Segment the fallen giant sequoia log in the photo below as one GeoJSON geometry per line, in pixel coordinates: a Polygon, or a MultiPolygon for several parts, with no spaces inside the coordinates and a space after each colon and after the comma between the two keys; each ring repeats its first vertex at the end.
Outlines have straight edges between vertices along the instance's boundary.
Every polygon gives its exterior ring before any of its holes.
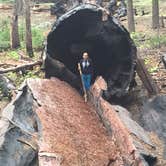
{"type": "Polygon", "coordinates": [[[19,92],[16,98],[2,111],[0,119],[0,166],[32,166],[36,165],[45,166],[89,166],[125,166],[129,165],[138,166],[155,166],[152,164],[156,161],[156,157],[150,154],[156,150],[151,149],[153,145],[147,133],[135,122],[131,118],[128,111],[121,108],[113,107],[100,96],[101,86],[101,81],[97,79],[91,90],[92,95],[91,99],[95,105],[95,107],[90,104],[85,103],[83,99],[78,92],[66,83],[57,79],[48,80],[46,79],[28,79],[19,92]],[[150,148],[150,153],[148,150],[150,148]]]}
{"type": "MultiPolygon", "coordinates": [[[[131,121],[127,120],[134,127],[136,127],[137,131],[129,131],[120,119],[117,113],[112,106],[101,98],[98,86],[94,84],[92,90],[93,102],[99,106],[96,110],[90,103],[86,104],[78,92],[66,83],[57,79],[50,80],[36,79],[29,79],[20,90],[18,95],[2,112],[0,119],[0,166],[33,166],[37,165],[44,166],[78,166],[85,165],[98,166],[111,165],[118,166],[123,165],[148,166],[148,163],[144,159],[141,154],[144,149],[143,145],[145,144],[151,147],[151,143],[145,131],[131,121]],[[137,149],[134,144],[135,140],[131,137],[131,133],[135,133],[136,137],[141,140],[139,144],[140,149],[137,149]],[[96,115],[98,114],[101,119],[96,115]],[[141,136],[138,135],[142,132],[141,136]]],[[[151,155],[143,151],[146,156],[151,159],[151,155]]],[[[153,166],[150,162],[149,166],[153,166]]]]}
{"type": "Polygon", "coordinates": [[[77,68],[77,64],[82,57],[82,53],[86,51],[89,53],[90,57],[93,61],[94,67],[94,81],[97,76],[101,75],[107,83],[108,90],[104,93],[106,98],[108,99],[112,96],[122,97],[127,91],[131,81],[133,78],[134,69],[136,58],[136,47],[131,39],[129,34],[124,27],[119,24],[116,19],[110,16],[101,8],[97,6],[88,4],[84,4],[73,9],[62,16],[56,21],[51,31],[48,36],[47,42],[45,63],[46,75],[47,79],[48,77],[55,76],[71,84],[74,88],[79,88],[79,80],[77,68]]]}

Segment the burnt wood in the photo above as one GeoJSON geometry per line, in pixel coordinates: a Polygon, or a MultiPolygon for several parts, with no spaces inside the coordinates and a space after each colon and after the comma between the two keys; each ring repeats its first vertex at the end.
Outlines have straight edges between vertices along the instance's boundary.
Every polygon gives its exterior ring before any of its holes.
{"type": "Polygon", "coordinates": [[[62,70],[56,70],[57,66],[53,65],[51,58],[62,63],[68,71],[69,70],[72,74],[67,77],[72,77],[75,79],[68,79],[68,83],[75,87],[76,84],[73,84],[73,80],[77,80],[75,77],[79,78],[79,73],[77,68],[77,64],[82,57],[83,52],[88,52],[91,59],[92,59],[94,66],[94,81],[97,76],[102,76],[107,83],[108,89],[103,93],[108,100],[112,96],[122,97],[128,92],[128,88],[133,78],[134,74],[136,59],[137,59],[136,52],[136,48],[129,34],[125,28],[113,17],[109,16],[107,12],[100,7],[96,5],[87,4],[83,4],[76,7],[66,13],[57,19],[50,32],[47,39],[45,67],[46,77],[49,78],[53,76],[57,76],[61,79],[66,80],[64,77],[64,73],[58,72],[62,70]]]}

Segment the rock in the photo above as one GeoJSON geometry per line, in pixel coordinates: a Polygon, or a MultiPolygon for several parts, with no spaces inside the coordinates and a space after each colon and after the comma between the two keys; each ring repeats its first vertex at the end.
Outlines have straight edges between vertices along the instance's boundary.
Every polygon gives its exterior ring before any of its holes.
{"type": "MultiPolygon", "coordinates": [[[[163,139],[166,144],[166,132],[165,134],[166,128],[166,96],[164,95],[161,96],[158,96],[148,101],[143,105],[139,121],[142,126],[145,130],[157,133],[158,136],[163,139]]],[[[164,155],[166,159],[166,148],[164,154],[164,155]]]]}
{"type": "Polygon", "coordinates": [[[166,123],[165,125],[166,119],[166,96],[164,95],[162,96],[158,96],[144,103],[144,105],[143,105],[140,117],[140,122],[145,129],[149,131],[155,131],[159,136],[165,138],[166,140],[166,133],[165,135],[166,127],[166,123]]]}
{"type": "Polygon", "coordinates": [[[9,97],[7,98],[11,99],[12,95],[11,91],[16,89],[16,88],[12,81],[5,76],[0,74],[0,98],[5,97],[9,97]]]}

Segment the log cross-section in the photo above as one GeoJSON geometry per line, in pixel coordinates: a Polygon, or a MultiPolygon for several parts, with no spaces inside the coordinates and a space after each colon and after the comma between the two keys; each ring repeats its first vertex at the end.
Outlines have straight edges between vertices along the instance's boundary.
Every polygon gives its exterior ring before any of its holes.
{"type": "Polygon", "coordinates": [[[105,80],[108,88],[104,94],[106,99],[110,99],[112,97],[123,97],[126,93],[131,82],[133,78],[134,68],[134,64],[136,60],[136,48],[129,34],[125,28],[113,17],[112,17],[102,8],[98,6],[90,4],[83,4],[72,9],[57,19],[52,29],[47,38],[46,55],[45,63],[46,79],[54,76],[66,81],[76,88],[80,86],[74,86],[78,83],[73,83],[73,79],[65,79],[71,76],[64,77],[64,74],[60,72],[62,70],[57,70],[57,66],[53,65],[52,61],[54,60],[59,61],[64,64],[64,67],[71,71],[75,77],[79,78],[79,73],[77,69],[77,65],[80,61],[84,52],[88,52],[89,55],[93,63],[94,69],[93,82],[98,76],[102,76],[105,80]],[[50,56],[52,59],[51,61],[50,56]]]}

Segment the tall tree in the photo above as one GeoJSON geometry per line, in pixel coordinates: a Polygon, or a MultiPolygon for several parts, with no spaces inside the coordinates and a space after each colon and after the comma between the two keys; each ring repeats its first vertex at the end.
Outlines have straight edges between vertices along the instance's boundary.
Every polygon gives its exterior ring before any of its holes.
{"type": "Polygon", "coordinates": [[[26,50],[29,56],[32,57],[33,55],[32,39],[31,24],[31,18],[30,5],[30,1],[28,0],[24,0],[25,6],[25,13],[26,27],[26,50]]]}
{"type": "Polygon", "coordinates": [[[18,26],[18,8],[19,0],[15,0],[13,8],[13,12],[11,24],[11,48],[18,48],[20,45],[19,33],[18,26]]]}
{"type": "Polygon", "coordinates": [[[133,4],[133,0],[127,0],[127,12],[128,24],[128,28],[129,32],[135,32],[135,24],[134,17],[133,4]]]}
{"type": "Polygon", "coordinates": [[[152,0],[152,28],[154,29],[159,28],[159,1],[157,0],[152,0]]]}

